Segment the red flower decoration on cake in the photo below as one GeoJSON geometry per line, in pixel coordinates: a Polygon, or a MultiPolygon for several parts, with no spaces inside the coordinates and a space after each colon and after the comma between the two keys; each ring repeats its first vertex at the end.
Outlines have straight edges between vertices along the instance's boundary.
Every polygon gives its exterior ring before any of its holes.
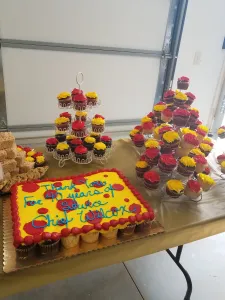
{"type": "Polygon", "coordinates": [[[201,187],[198,181],[194,180],[189,180],[187,184],[190,190],[197,193],[201,190],[201,187]]]}
{"type": "Polygon", "coordinates": [[[137,214],[139,214],[141,211],[141,206],[138,204],[132,204],[129,206],[129,210],[134,213],[137,214]]]}
{"type": "Polygon", "coordinates": [[[199,145],[199,142],[196,136],[191,133],[186,133],[188,134],[184,134],[183,138],[185,142],[186,142],[196,147],[199,145]]]}
{"type": "Polygon", "coordinates": [[[160,181],[160,177],[158,173],[154,171],[147,171],[149,172],[145,172],[144,175],[144,179],[145,179],[153,183],[158,183],[160,181]]]}

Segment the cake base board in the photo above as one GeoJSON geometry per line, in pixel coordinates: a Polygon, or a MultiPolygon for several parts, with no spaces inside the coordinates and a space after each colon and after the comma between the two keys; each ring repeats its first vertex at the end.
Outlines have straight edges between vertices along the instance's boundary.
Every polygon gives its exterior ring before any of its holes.
{"type": "Polygon", "coordinates": [[[71,257],[84,254],[91,251],[97,251],[101,249],[129,242],[158,234],[164,232],[164,228],[162,226],[158,221],[154,221],[151,228],[149,231],[141,232],[136,232],[131,236],[122,236],[118,235],[118,237],[114,239],[106,239],[102,237],[99,238],[98,242],[90,244],[80,241],[80,246],[69,249],[65,249],[61,244],[60,250],[57,254],[45,255],[39,255],[37,254],[31,258],[22,260],[17,258],[16,250],[13,245],[13,236],[11,212],[11,204],[9,199],[4,199],[3,202],[3,270],[5,273],[9,273],[36,266],[44,264],[53,263],[60,260],[67,259],[71,257]]]}

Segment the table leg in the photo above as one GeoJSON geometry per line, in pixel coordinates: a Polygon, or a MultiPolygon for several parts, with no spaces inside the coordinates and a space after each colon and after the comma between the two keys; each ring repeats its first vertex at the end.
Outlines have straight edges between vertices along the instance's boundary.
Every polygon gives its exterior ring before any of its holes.
{"type": "Polygon", "coordinates": [[[168,249],[166,250],[169,255],[176,264],[183,274],[186,280],[187,284],[187,289],[186,294],[184,298],[184,300],[189,300],[191,299],[192,289],[192,283],[190,275],[188,273],[181,264],[180,262],[180,258],[182,253],[183,247],[183,245],[179,245],[177,249],[176,255],[175,255],[168,249]]]}

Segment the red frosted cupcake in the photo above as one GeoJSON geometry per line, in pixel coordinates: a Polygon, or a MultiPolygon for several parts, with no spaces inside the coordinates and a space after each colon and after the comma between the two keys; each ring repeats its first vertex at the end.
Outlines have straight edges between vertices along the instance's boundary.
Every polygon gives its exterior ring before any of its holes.
{"type": "Polygon", "coordinates": [[[151,112],[147,114],[147,117],[151,118],[153,123],[156,123],[156,118],[154,112],[151,112]]]}
{"type": "Polygon", "coordinates": [[[80,138],[85,136],[86,134],[86,129],[85,122],[81,121],[77,121],[79,120],[75,121],[72,124],[72,135],[73,133],[76,137],[80,137],[80,138]]]}
{"type": "Polygon", "coordinates": [[[158,173],[154,171],[149,171],[144,173],[144,184],[147,189],[152,190],[157,189],[159,185],[160,179],[160,177],[158,173]]]}
{"type": "Polygon", "coordinates": [[[132,140],[135,146],[138,147],[143,147],[144,145],[145,140],[143,135],[141,134],[136,134],[133,139],[134,140],[132,140]]]}
{"type": "Polygon", "coordinates": [[[142,133],[143,127],[142,129],[142,125],[138,125],[133,128],[138,131],[136,132],[138,133],[142,133]]]}
{"type": "Polygon", "coordinates": [[[188,77],[184,76],[183,76],[179,78],[178,77],[177,85],[177,89],[183,90],[187,90],[189,86],[189,81],[190,81],[188,77]]]}
{"type": "Polygon", "coordinates": [[[199,146],[199,142],[197,138],[194,134],[188,133],[186,134],[184,134],[181,141],[181,147],[187,149],[191,149],[195,148],[199,146]]]}
{"type": "Polygon", "coordinates": [[[166,104],[170,106],[171,105],[173,105],[174,100],[175,92],[171,90],[166,90],[168,91],[165,91],[163,96],[163,100],[166,104]]]}
{"type": "Polygon", "coordinates": [[[173,122],[175,126],[181,127],[185,127],[187,124],[190,116],[190,112],[184,109],[178,108],[173,112],[173,122]]]}
{"type": "Polygon", "coordinates": [[[196,98],[195,95],[190,92],[186,92],[188,93],[185,93],[188,98],[187,103],[186,104],[190,106],[191,106],[193,102],[196,98]]]}
{"type": "Polygon", "coordinates": [[[78,94],[77,94],[72,97],[74,108],[76,110],[85,110],[87,106],[87,100],[86,96],[82,93],[78,94]]]}
{"type": "Polygon", "coordinates": [[[75,155],[76,158],[82,160],[86,160],[87,158],[88,149],[85,147],[81,145],[79,146],[77,146],[74,151],[75,155]]]}
{"type": "Polygon", "coordinates": [[[74,97],[78,95],[79,94],[83,94],[83,91],[79,89],[75,88],[74,88],[71,93],[72,99],[72,101],[74,101],[74,97]]]}
{"type": "Polygon", "coordinates": [[[100,139],[101,142],[105,144],[107,148],[111,148],[112,144],[112,138],[108,136],[102,136],[100,139]]]}
{"type": "Polygon", "coordinates": [[[72,152],[74,152],[74,151],[78,146],[82,145],[82,140],[77,138],[74,138],[76,139],[71,140],[69,144],[70,147],[72,152]]]}
{"type": "Polygon", "coordinates": [[[143,134],[152,134],[154,129],[154,123],[151,121],[143,123],[142,128],[143,134]]]}
{"type": "Polygon", "coordinates": [[[147,149],[145,153],[145,157],[148,164],[151,166],[157,165],[159,157],[160,157],[160,154],[159,149],[155,148],[149,148],[151,149],[147,149]]]}
{"type": "Polygon", "coordinates": [[[177,164],[177,162],[173,155],[169,154],[162,154],[159,159],[158,164],[159,169],[164,173],[171,173],[175,168],[177,164]]]}
{"type": "Polygon", "coordinates": [[[198,120],[199,116],[199,112],[198,109],[194,108],[192,108],[188,111],[190,112],[189,125],[189,127],[192,123],[196,124],[194,123],[198,120]]]}
{"type": "Polygon", "coordinates": [[[186,186],[184,190],[184,195],[185,195],[190,198],[192,199],[196,199],[201,195],[202,191],[201,185],[200,185],[198,181],[194,180],[189,180],[186,185],[186,186]]]}
{"type": "Polygon", "coordinates": [[[195,158],[194,159],[196,163],[196,167],[195,172],[198,173],[202,173],[205,169],[207,166],[207,161],[205,157],[201,155],[197,155],[193,157],[195,158]]]}
{"type": "Polygon", "coordinates": [[[51,151],[55,150],[58,143],[58,140],[55,138],[48,138],[46,141],[46,146],[48,150],[48,151],[52,152],[51,151]]]}
{"type": "Polygon", "coordinates": [[[60,114],[60,117],[63,117],[68,118],[70,123],[71,123],[72,116],[71,115],[69,112],[64,112],[60,114]]]}
{"type": "Polygon", "coordinates": [[[171,110],[167,108],[168,109],[163,110],[161,113],[161,119],[163,122],[167,122],[166,123],[171,121],[172,119],[172,112],[171,110]]]}

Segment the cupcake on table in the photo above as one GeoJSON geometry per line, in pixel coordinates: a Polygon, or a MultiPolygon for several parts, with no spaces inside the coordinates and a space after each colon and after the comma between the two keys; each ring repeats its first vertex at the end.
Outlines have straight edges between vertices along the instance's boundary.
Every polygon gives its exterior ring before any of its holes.
{"type": "Polygon", "coordinates": [[[94,152],[93,150],[94,156],[99,157],[104,157],[106,150],[106,145],[104,143],[100,142],[96,143],[95,142],[94,148],[94,152]]]}
{"type": "Polygon", "coordinates": [[[174,98],[174,106],[176,106],[182,108],[186,107],[188,98],[186,94],[183,93],[178,91],[175,95],[174,98]]]}
{"type": "Polygon", "coordinates": [[[183,156],[185,157],[181,157],[178,163],[178,165],[177,172],[181,175],[187,177],[191,176],[194,172],[196,168],[196,163],[194,159],[188,156],[183,156]]]}
{"type": "Polygon", "coordinates": [[[70,149],[68,144],[66,143],[58,143],[57,148],[56,146],[56,151],[58,155],[62,156],[66,156],[70,154],[69,153],[70,149]]]}
{"type": "Polygon", "coordinates": [[[184,192],[184,187],[183,183],[180,180],[172,179],[168,181],[167,180],[166,187],[166,191],[167,195],[168,195],[173,198],[177,198],[181,196],[184,192]]]}
{"type": "Polygon", "coordinates": [[[161,113],[161,120],[166,123],[167,123],[171,122],[173,113],[172,112],[171,110],[167,108],[168,109],[164,109],[161,113]]]}
{"type": "Polygon", "coordinates": [[[145,140],[144,136],[141,134],[136,134],[133,138],[133,140],[132,140],[135,146],[139,148],[140,148],[144,146],[145,140]]]}
{"type": "Polygon", "coordinates": [[[187,90],[189,86],[189,81],[190,81],[188,77],[184,76],[183,76],[179,78],[178,77],[177,85],[177,89],[182,90],[187,90]]]}
{"type": "Polygon", "coordinates": [[[203,139],[203,143],[208,144],[212,147],[214,146],[214,143],[213,143],[211,138],[210,137],[206,137],[203,139]]]}
{"type": "Polygon", "coordinates": [[[158,188],[159,186],[160,180],[160,176],[157,172],[153,171],[149,171],[144,173],[144,184],[146,188],[150,190],[154,190],[158,188]]]}
{"type": "Polygon", "coordinates": [[[143,123],[142,128],[142,130],[143,134],[148,135],[152,134],[155,126],[153,122],[151,121],[143,123]]]}
{"type": "Polygon", "coordinates": [[[69,146],[71,142],[71,141],[75,139],[77,137],[74,135],[67,135],[66,137],[66,141],[69,146]]]}
{"type": "Polygon", "coordinates": [[[95,138],[96,142],[100,142],[101,136],[101,134],[97,132],[92,132],[91,131],[90,136],[95,138]]]}
{"type": "Polygon", "coordinates": [[[143,178],[144,175],[150,168],[147,162],[145,161],[138,161],[136,164],[136,173],[137,177],[142,178],[143,178]]]}
{"type": "Polygon", "coordinates": [[[55,138],[59,141],[57,142],[62,142],[66,141],[66,135],[65,131],[57,130],[55,132],[55,138]]]}
{"type": "Polygon", "coordinates": [[[180,138],[178,133],[175,131],[169,131],[165,133],[164,133],[162,137],[162,141],[164,142],[165,147],[169,147],[169,148],[173,149],[177,148],[180,142],[180,138]]]}
{"type": "Polygon", "coordinates": [[[96,114],[92,120],[91,122],[92,126],[92,131],[95,132],[100,132],[98,133],[104,132],[105,128],[105,118],[103,116],[96,114]]]}
{"type": "Polygon", "coordinates": [[[55,138],[48,138],[46,141],[46,147],[49,152],[51,152],[55,150],[58,143],[59,143],[57,139],[55,138]]]}
{"type": "Polygon", "coordinates": [[[159,159],[158,164],[158,168],[159,168],[161,172],[169,174],[170,173],[176,168],[177,162],[173,155],[169,154],[162,154],[159,159]]]}
{"type": "Polygon", "coordinates": [[[152,119],[150,117],[146,116],[144,116],[141,120],[141,124],[143,125],[145,123],[152,122],[152,119]]]}
{"type": "Polygon", "coordinates": [[[199,142],[196,136],[197,135],[195,135],[191,133],[187,133],[182,136],[181,143],[181,147],[184,148],[188,149],[190,150],[199,146],[199,142]]]}
{"type": "Polygon", "coordinates": [[[195,108],[191,108],[189,111],[190,113],[189,121],[188,122],[190,127],[192,124],[195,124],[199,117],[199,110],[195,108]]]}
{"type": "Polygon", "coordinates": [[[88,136],[84,138],[83,145],[85,147],[89,150],[87,151],[92,151],[96,142],[95,138],[88,136]]]}
{"type": "Polygon", "coordinates": [[[87,92],[85,96],[86,96],[87,100],[87,104],[89,105],[96,106],[98,101],[98,94],[95,92],[87,92]]]}
{"type": "Polygon", "coordinates": [[[188,110],[180,108],[178,108],[173,111],[173,124],[178,127],[183,127],[187,126],[189,120],[190,114],[190,112],[188,110]]]}
{"type": "Polygon", "coordinates": [[[75,88],[74,88],[71,93],[72,101],[74,101],[76,96],[80,94],[83,94],[83,91],[79,89],[75,88]]]}
{"type": "Polygon", "coordinates": [[[73,105],[75,110],[85,110],[87,106],[87,100],[86,96],[82,93],[79,93],[77,94],[72,97],[73,105]]]}
{"type": "Polygon", "coordinates": [[[148,164],[151,167],[155,166],[159,163],[158,162],[160,156],[160,152],[159,149],[155,148],[150,148],[146,150],[144,154],[145,156],[145,160],[148,164]]]}
{"type": "Polygon", "coordinates": [[[198,155],[205,157],[205,155],[199,148],[195,148],[191,150],[190,149],[189,156],[191,157],[200,156],[198,155]]]}
{"type": "Polygon", "coordinates": [[[215,181],[208,175],[201,173],[200,172],[197,176],[197,179],[201,186],[203,190],[204,191],[208,191],[211,187],[215,185],[215,181]]]}
{"type": "Polygon", "coordinates": [[[157,140],[153,139],[148,139],[145,143],[145,147],[146,149],[153,148],[160,149],[160,144],[157,140]]]}
{"type": "Polygon", "coordinates": [[[105,144],[107,148],[111,148],[112,146],[112,138],[108,136],[104,135],[106,136],[102,136],[100,139],[101,142],[105,144]]]}
{"type": "Polygon", "coordinates": [[[37,156],[35,159],[35,167],[41,167],[45,166],[46,162],[45,158],[42,154],[42,156],[37,156]]]}
{"type": "Polygon", "coordinates": [[[194,180],[189,180],[186,185],[184,191],[184,195],[185,195],[189,198],[193,199],[194,200],[198,198],[199,198],[202,193],[202,189],[200,183],[198,181],[194,180]]]}
{"type": "Polygon", "coordinates": [[[58,130],[63,131],[64,131],[68,130],[70,122],[69,118],[65,117],[57,117],[59,118],[55,119],[55,125],[58,130]]]}
{"type": "Polygon", "coordinates": [[[201,155],[197,155],[193,157],[195,158],[194,159],[196,163],[196,167],[195,172],[198,173],[202,173],[205,169],[207,166],[207,161],[205,157],[201,155]]]}
{"type": "Polygon", "coordinates": [[[225,126],[221,126],[218,130],[217,133],[219,138],[224,139],[225,137],[225,126]]]}
{"type": "Polygon", "coordinates": [[[85,122],[76,120],[76,122],[75,120],[72,124],[72,134],[76,136],[77,137],[81,138],[85,136],[86,134],[86,127],[85,122]]]}
{"type": "Polygon", "coordinates": [[[138,130],[137,134],[138,133],[142,133],[143,129],[143,126],[141,125],[137,125],[133,128],[136,130],[138,130]]]}
{"type": "Polygon", "coordinates": [[[63,92],[61,93],[57,96],[59,107],[65,108],[66,107],[70,107],[72,101],[71,96],[72,95],[68,92],[63,92]]]}
{"type": "Polygon", "coordinates": [[[60,117],[63,117],[68,118],[70,123],[71,123],[72,117],[70,113],[68,112],[64,112],[60,114],[60,117]]]}
{"type": "Polygon", "coordinates": [[[206,157],[208,156],[212,149],[212,148],[209,144],[201,143],[200,143],[199,147],[202,152],[204,153],[206,157]]]}

